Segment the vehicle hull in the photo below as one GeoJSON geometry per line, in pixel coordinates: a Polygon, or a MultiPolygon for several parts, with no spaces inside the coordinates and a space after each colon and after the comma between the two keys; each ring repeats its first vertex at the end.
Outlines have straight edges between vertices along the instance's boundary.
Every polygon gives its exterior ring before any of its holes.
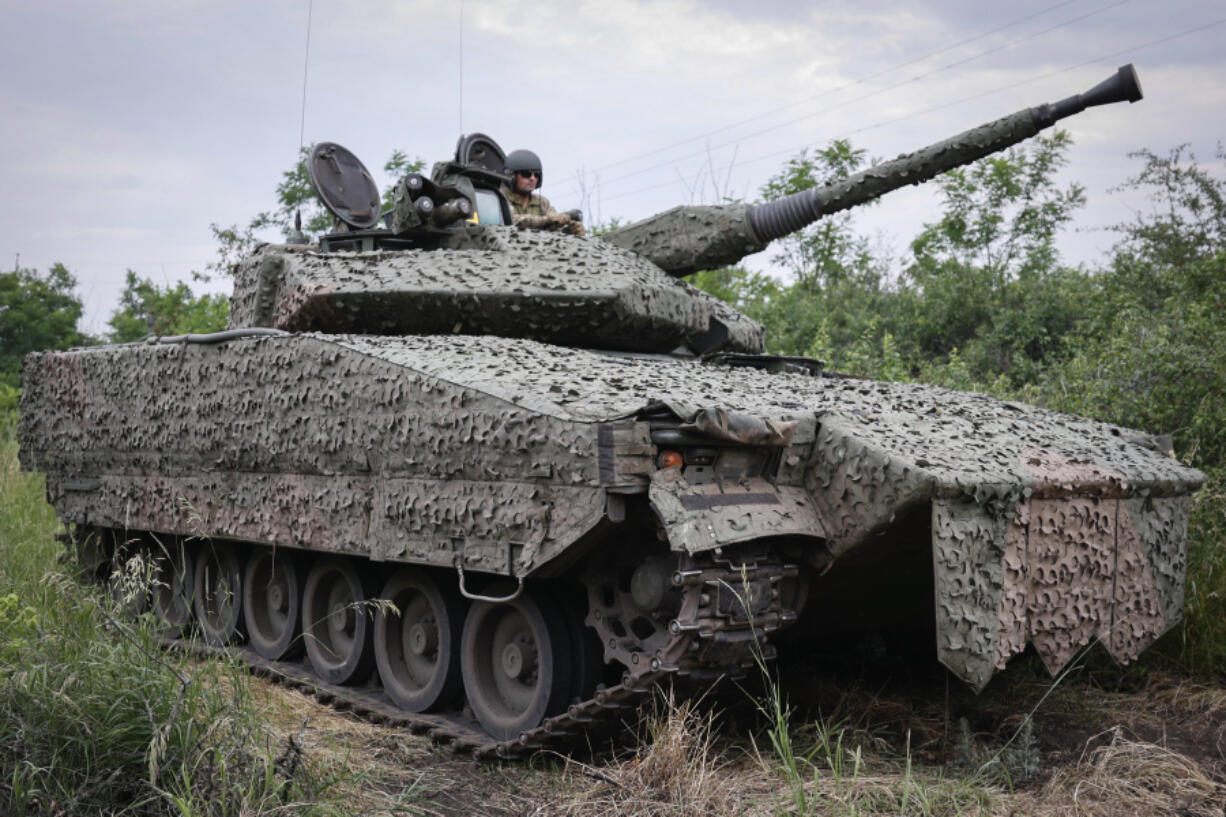
{"type": "MultiPolygon", "coordinates": [[[[976,689],[1030,642],[1054,672],[1096,638],[1120,661],[1129,661],[1179,619],[1190,496],[1204,477],[1163,454],[1138,432],[974,394],[843,377],[784,374],[672,358],[606,354],[500,337],[284,334],[213,343],[146,343],[30,355],[25,365],[21,428],[22,465],[48,474],[48,495],[63,521],[84,525],[216,538],[516,577],[554,575],[593,547],[607,547],[631,497],[646,497],[670,549],[692,555],[755,542],[779,543],[835,580],[849,554],[885,535],[928,539],[935,610],[911,613],[935,618],[938,658],[976,689]],[[661,417],[724,456],[759,456],[759,471],[657,467],[661,417]],[[919,509],[930,524],[898,531],[919,509]]],[[[891,571],[888,551],[873,569],[891,571]]]]}

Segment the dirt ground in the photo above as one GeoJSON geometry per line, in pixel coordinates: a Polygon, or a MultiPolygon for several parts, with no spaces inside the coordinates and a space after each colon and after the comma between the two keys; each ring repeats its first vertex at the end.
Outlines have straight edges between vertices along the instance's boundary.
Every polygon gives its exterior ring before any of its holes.
{"type": "Polygon", "coordinates": [[[634,725],[642,737],[620,752],[568,757],[547,753],[516,762],[474,761],[395,728],[370,724],[267,681],[255,681],[279,731],[296,737],[312,763],[358,773],[358,783],[347,799],[354,815],[770,815],[781,814],[846,815],[1045,815],[1226,817],[1226,685],[1192,683],[1157,674],[1087,669],[1054,683],[1033,659],[1022,659],[977,696],[933,666],[897,674],[859,667],[817,674],[804,667],[777,667],[794,761],[778,750],[780,730],[771,728],[771,685],[752,679],[704,691],[699,706],[662,699],[634,725]]]}

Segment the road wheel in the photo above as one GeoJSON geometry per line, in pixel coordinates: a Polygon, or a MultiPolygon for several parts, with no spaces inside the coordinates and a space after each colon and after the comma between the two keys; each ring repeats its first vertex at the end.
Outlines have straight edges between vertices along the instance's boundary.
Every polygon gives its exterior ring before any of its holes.
{"type": "Polygon", "coordinates": [[[570,632],[559,609],[544,597],[525,594],[512,601],[498,603],[478,601],[470,608],[465,622],[461,652],[464,687],[473,712],[486,731],[499,740],[512,740],[522,732],[537,727],[544,719],[563,712],[569,703],[572,686],[570,632]]]}
{"type": "Polygon", "coordinates": [[[298,554],[284,549],[260,548],[249,554],[242,582],[243,597],[242,608],[250,645],[264,658],[276,661],[301,655],[302,596],[304,580],[298,554]]]}
{"type": "Polygon", "coordinates": [[[400,707],[413,712],[434,711],[455,702],[461,691],[460,643],[465,609],[463,600],[456,589],[440,587],[427,573],[406,567],[394,574],[380,592],[380,600],[395,606],[395,612],[385,606],[380,607],[375,616],[375,657],[385,691],[400,707]]]}
{"type": "Polygon", "coordinates": [[[175,538],[167,538],[163,540],[155,540],[151,550],[152,565],[151,580],[151,605],[153,613],[162,626],[164,635],[173,638],[186,634],[193,622],[194,574],[194,560],[182,540],[175,538]]]}
{"type": "Polygon", "coordinates": [[[372,631],[373,623],[364,582],[358,567],[351,561],[338,557],[324,556],[315,562],[308,573],[303,594],[303,639],[310,663],[321,680],[339,685],[359,683],[369,676],[374,664],[372,631]]]}
{"type": "Polygon", "coordinates": [[[223,542],[205,542],[200,546],[195,558],[193,606],[202,639],[211,646],[222,646],[238,639],[242,633],[241,599],[242,571],[239,557],[232,546],[223,542]]]}

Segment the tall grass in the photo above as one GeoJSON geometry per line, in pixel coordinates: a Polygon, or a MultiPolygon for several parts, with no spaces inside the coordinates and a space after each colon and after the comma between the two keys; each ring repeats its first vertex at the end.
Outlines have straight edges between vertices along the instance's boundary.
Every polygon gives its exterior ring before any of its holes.
{"type": "Polygon", "coordinates": [[[45,500],[42,478],[18,472],[14,442],[0,438],[0,813],[12,815],[264,815],[337,813],[327,802],[330,780],[317,773],[291,738],[271,735],[251,694],[250,679],[240,667],[216,662],[197,662],[159,649],[150,620],[122,620],[123,600],[77,582],[61,547],[53,538],[57,520],[45,500]]]}
{"type": "Polygon", "coordinates": [[[1184,607],[1182,620],[1151,652],[1148,661],[1185,675],[1217,680],[1226,679],[1226,466],[1207,471],[1207,483],[1194,498],[1189,526],[1189,546],[1184,607]]]}

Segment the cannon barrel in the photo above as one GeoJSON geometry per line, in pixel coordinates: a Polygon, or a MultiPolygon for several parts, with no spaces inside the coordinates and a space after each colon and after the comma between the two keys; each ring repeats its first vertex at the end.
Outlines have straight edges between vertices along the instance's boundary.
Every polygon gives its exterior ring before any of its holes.
{"type": "Polygon", "coordinates": [[[806,227],[821,217],[865,203],[902,186],[924,182],[937,175],[1015,145],[1064,118],[1094,106],[1123,101],[1136,102],[1143,97],[1134,67],[1130,64],[1086,92],[1052,103],[1025,109],[867,169],[831,184],[808,189],[761,205],[683,206],[602,235],[605,240],[641,255],[674,276],[727,266],[754,252],[760,251],[771,241],[806,227]]]}

